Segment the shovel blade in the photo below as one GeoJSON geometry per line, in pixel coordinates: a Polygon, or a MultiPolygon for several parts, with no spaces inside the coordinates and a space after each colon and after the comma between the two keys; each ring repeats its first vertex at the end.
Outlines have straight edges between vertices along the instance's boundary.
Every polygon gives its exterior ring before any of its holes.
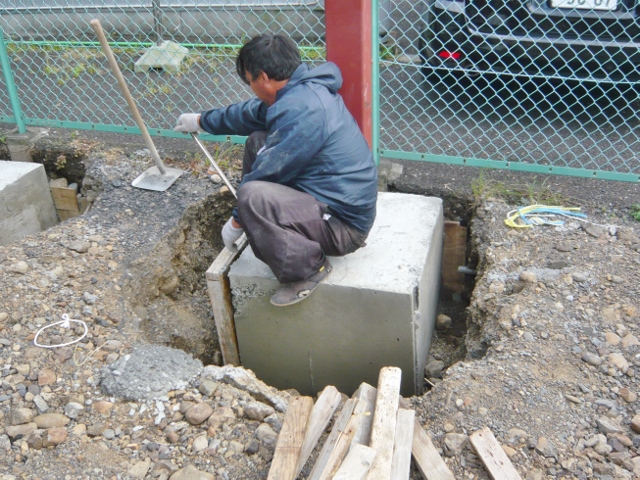
{"type": "Polygon", "coordinates": [[[161,191],[167,190],[180,176],[183,172],[179,169],[165,167],[166,173],[162,174],[157,166],[153,166],[138,176],[131,184],[134,187],[148,190],[161,191]]]}

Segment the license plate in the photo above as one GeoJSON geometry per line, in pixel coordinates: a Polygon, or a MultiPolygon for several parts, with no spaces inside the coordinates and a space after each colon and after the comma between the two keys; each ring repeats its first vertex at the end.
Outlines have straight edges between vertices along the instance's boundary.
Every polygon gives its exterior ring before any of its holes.
{"type": "Polygon", "coordinates": [[[617,7],[617,0],[550,0],[550,5],[552,8],[575,9],[600,10],[615,10],[617,7]]]}

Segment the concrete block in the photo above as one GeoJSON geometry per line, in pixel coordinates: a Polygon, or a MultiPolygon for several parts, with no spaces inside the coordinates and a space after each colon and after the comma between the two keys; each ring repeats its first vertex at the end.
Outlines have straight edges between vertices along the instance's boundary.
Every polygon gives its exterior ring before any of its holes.
{"type": "Polygon", "coordinates": [[[35,127],[28,127],[27,132],[20,134],[15,130],[6,136],[6,141],[9,151],[11,160],[15,162],[32,162],[31,150],[35,142],[44,136],[48,135],[48,131],[49,130],[35,127]]]}
{"type": "Polygon", "coordinates": [[[315,394],[328,385],[335,385],[341,392],[351,395],[363,381],[376,386],[380,369],[385,366],[395,366],[403,369],[402,395],[420,394],[423,387],[424,370],[434,327],[439,291],[443,242],[443,209],[441,199],[399,193],[379,192],[377,216],[365,248],[344,257],[330,257],[334,269],[308,300],[289,307],[277,308],[269,304],[269,297],[280,286],[267,265],[255,258],[249,246],[230,267],[228,275],[231,287],[238,348],[242,365],[254,371],[260,379],[280,389],[294,388],[304,395],[315,394]]]}
{"type": "Polygon", "coordinates": [[[49,188],[45,170],[43,164],[0,161],[0,245],[7,245],[24,236],[37,233],[58,223],[58,217],[49,188]]]}
{"type": "Polygon", "coordinates": [[[151,47],[146,51],[142,57],[134,63],[134,73],[145,72],[152,68],[159,68],[169,71],[177,71],[182,61],[189,51],[186,47],[183,47],[174,42],[164,41],[159,45],[151,47]]]}

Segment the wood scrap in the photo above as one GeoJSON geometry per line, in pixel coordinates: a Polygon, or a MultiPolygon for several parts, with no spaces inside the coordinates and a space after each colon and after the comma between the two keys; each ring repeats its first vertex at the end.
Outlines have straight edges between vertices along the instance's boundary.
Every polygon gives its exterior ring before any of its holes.
{"type": "MultiPolygon", "coordinates": [[[[400,396],[401,369],[394,367],[383,367],[380,372],[377,389],[364,382],[336,415],[334,424],[322,447],[306,480],[409,480],[412,454],[418,468],[426,480],[456,480],[451,471],[416,418],[410,402],[400,396]]],[[[324,388],[315,405],[307,399],[303,406],[294,406],[302,400],[292,401],[279,436],[268,480],[292,479],[300,475],[340,401],[340,394],[334,386],[324,388]],[[296,422],[292,417],[299,417],[296,422]]]]}
{"type": "Polygon", "coordinates": [[[290,401],[276,445],[274,455],[268,476],[268,480],[295,480],[297,473],[297,467],[300,457],[303,442],[306,432],[308,423],[313,407],[313,399],[310,397],[293,397],[290,401]]]}
{"type": "Polygon", "coordinates": [[[321,464],[317,462],[308,478],[310,480],[329,480],[334,476],[348,452],[351,442],[359,424],[362,421],[363,413],[357,409],[357,400],[356,404],[343,430],[338,431],[328,448],[329,452],[325,462],[321,464]]]}
{"type": "Polygon", "coordinates": [[[358,405],[362,410],[363,414],[363,418],[357,430],[352,442],[352,448],[357,444],[366,445],[368,446],[370,442],[371,430],[377,392],[376,388],[366,383],[362,383],[354,395],[359,401],[358,405]]]}
{"type": "Polygon", "coordinates": [[[405,480],[409,478],[410,474],[414,425],[415,419],[415,411],[409,409],[399,408],[397,412],[397,416],[395,436],[390,480],[405,480]]]}
{"type": "Polygon", "coordinates": [[[332,480],[364,480],[369,471],[376,454],[375,450],[362,444],[356,444],[351,447],[351,449],[338,470],[332,480]]]}
{"type": "Polygon", "coordinates": [[[417,466],[423,477],[427,480],[455,480],[455,477],[436,449],[431,440],[416,418],[414,422],[412,453],[417,466]]]}
{"type": "Polygon", "coordinates": [[[378,388],[371,435],[370,447],[376,450],[376,457],[367,477],[368,480],[386,480],[390,479],[395,436],[401,379],[401,370],[396,367],[383,367],[379,373],[378,388]]]}
{"type": "Polygon", "coordinates": [[[497,440],[488,427],[484,428],[473,433],[470,437],[470,442],[475,451],[482,463],[489,473],[492,479],[497,480],[521,480],[520,476],[497,440]]]}
{"type": "Polygon", "coordinates": [[[327,386],[320,395],[312,410],[307,430],[302,447],[299,461],[295,475],[299,475],[322,434],[327,426],[340,402],[341,398],[340,392],[333,386],[327,386]]]}
{"type": "Polygon", "coordinates": [[[357,399],[348,399],[343,406],[330,434],[325,442],[310,474],[307,480],[317,480],[328,462],[332,452],[339,438],[343,433],[353,413],[355,407],[358,401],[357,399]]]}

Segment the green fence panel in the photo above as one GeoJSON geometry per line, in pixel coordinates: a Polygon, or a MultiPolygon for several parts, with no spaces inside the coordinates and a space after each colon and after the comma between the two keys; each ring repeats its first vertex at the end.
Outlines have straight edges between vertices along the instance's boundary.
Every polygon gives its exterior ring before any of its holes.
{"type": "Polygon", "coordinates": [[[386,19],[388,34],[380,38],[380,129],[379,152],[383,157],[623,180],[640,181],[640,142],[638,134],[640,119],[640,3],[636,0],[437,0],[415,1],[380,2],[380,15],[386,19]]]}
{"type": "MultiPolygon", "coordinates": [[[[637,0],[525,0],[513,3],[500,0],[374,0],[378,25],[374,86],[374,139],[376,154],[383,157],[636,181],[640,181],[639,122],[640,7],[637,0]]],[[[305,62],[324,61],[324,3],[319,0],[278,1],[166,0],[5,0],[0,10],[8,63],[0,77],[0,122],[16,123],[14,87],[25,124],[139,133],[89,23],[94,17],[101,21],[137,105],[152,135],[179,136],[171,130],[178,114],[222,106],[251,97],[251,90],[236,77],[234,59],[244,40],[264,31],[287,33],[300,45],[305,62]],[[10,68],[15,83],[12,88],[6,74],[10,68]]]]}
{"type": "MultiPolygon", "coordinates": [[[[0,12],[0,21],[26,124],[135,133],[139,132],[90,24],[94,17],[100,21],[140,112],[152,135],[180,136],[171,131],[179,114],[223,106],[250,98],[251,89],[240,81],[235,72],[235,56],[245,40],[261,32],[286,33],[299,43],[304,61],[321,62],[325,57],[323,3],[312,0],[289,1],[151,0],[4,0],[0,12]]],[[[6,83],[0,86],[0,121],[15,123],[6,83]]]]}

